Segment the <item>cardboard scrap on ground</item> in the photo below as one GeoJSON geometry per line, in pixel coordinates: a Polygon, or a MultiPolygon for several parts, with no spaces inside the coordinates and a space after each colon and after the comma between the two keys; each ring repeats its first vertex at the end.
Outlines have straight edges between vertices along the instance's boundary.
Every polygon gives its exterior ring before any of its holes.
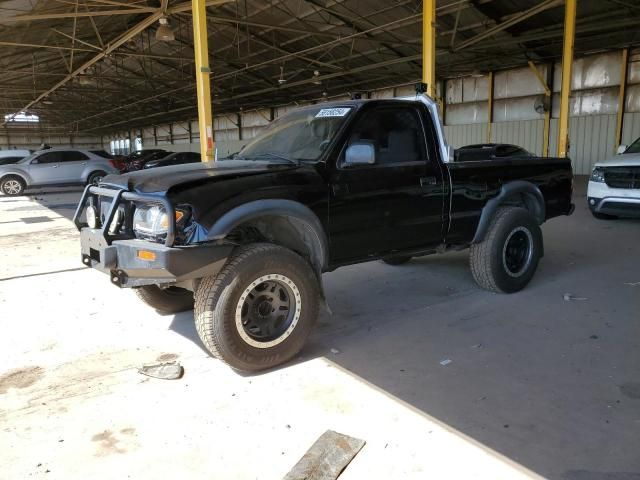
{"type": "Polygon", "coordinates": [[[347,466],[363,447],[366,441],[344,435],[333,431],[329,430],[321,435],[283,480],[336,480],[347,466]]]}
{"type": "Polygon", "coordinates": [[[154,365],[147,365],[138,369],[138,372],[144,375],[155,378],[169,380],[181,379],[184,374],[184,369],[181,365],[174,362],[167,363],[163,363],[154,365]]]}

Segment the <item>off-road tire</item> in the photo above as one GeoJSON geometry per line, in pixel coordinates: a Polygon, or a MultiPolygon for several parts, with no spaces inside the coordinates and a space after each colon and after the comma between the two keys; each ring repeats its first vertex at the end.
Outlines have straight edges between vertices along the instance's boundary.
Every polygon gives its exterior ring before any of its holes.
{"type": "Polygon", "coordinates": [[[95,171],[90,174],[87,179],[87,185],[93,185],[98,183],[97,179],[101,179],[107,175],[107,173],[102,171],[95,171]]]}
{"type": "Polygon", "coordinates": [[[382,259],[383,262],[389,265],[396,266],[405,264],[409,262],[413,257],[411,256],[395,256],[391,257],[386,257],[382,259]]]}
{"type": "Polygon", "coordinates": [[[619,218],[619,217],[612,215],[595,212],[591,211],[593,212],[591,212],[594,218],[601,220],[614,220],[619,218]]]}
{"type": "Polygon", "coordinates": [[[23,194],[26,188],[26,184],[23,179],[17,176],[8,176],[3,178],[0,182],[0,192],[5,195],[10,196],[18,196],[23,194]],[[10,188],[10,187],[17,186],[19,189],[10,188]]]}
{"type": "Polygon", "coordinates": [[[161,314],[173,314],[194,309],[194,295],[190,290],[174,287],[170,287],[163,289],[155,285],[149,285],[135,288],[136,295],[145,303],[153,308],[161,314]]]}
{"type": "Polygon", "coordinates": [[[505,293],[512,293],[523,289],[529,282],[535,273],[540,258],[543,252],[543,243],[541,230],[536,220],[526,209],[518,207],[500,207],[496,213],[483,241],[472,245],[470,249],[470,265],[473,278],[480,287],[490,291],[505,293]],[[508,243],[517,234],[530,243],[530,248],[527,252],[526,257],[521,268],[515,272],[510,272],[506,259],[508,243]]]}
{"type": "Polygon", "coordinates": [[[205,346],[212,355],[238,371],[257,371],[270,368],[283,363],[295,356],[302,348],[317,319],[320,295],[317,277],[309,263],[295,252],[273,244],[257,243],[238,247],[232,254],[218,275],[202,278],[195,295],[195,322],[198,333],[205,346]],[[280,342],[272,346],[251,339],[243,328],[242,320],[237,318],[243,307],[248,290],[259,280],[267,277],[291,281],[299,295],[295,295],[296,311],[300,313],[297,321],[291,321],[290,331],[277,337],[272,343],[280,342]]]}

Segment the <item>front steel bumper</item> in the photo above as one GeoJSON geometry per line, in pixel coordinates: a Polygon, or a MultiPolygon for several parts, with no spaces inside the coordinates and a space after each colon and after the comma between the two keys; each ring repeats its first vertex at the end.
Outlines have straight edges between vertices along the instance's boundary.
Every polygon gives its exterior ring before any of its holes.
{"type": "MultiPolygon", "coordinates": [[[[116,211],[125,201],[150,202],[161,204],[169,214],[169,218],[174,219],[174,210],[166,198],[161,198],[135,194],[121,190],[114,190],[97,187],[87,187],[74,217],[74,222],[80,231],[82,261],[84,265],[101,271],[109,275],[112,283],[120,287],[135,287],[160,284],[167,285],[183,282],[217,274],[224,265],[234,246],[222,242],[187,246],[174,246],[175,222],[170,221],[166,239],[164,244],[124,236],[109,233],[109,226],[114,217],[116,211]],[[98,197],[112,197],[112,202],[102,220],[102,228],[91,228],[81,219],[87,203],[99,204],[98,197]]],[[[129,211],[125,218],[132,217],[129,211]]]]}
{"type": "Polygon", "coordinates": [[[200,278],[217,274],[223,266],[234,246],[221,244],[178,247],[169,247],[153,242],[135,239],[114,241],[109,245],[102,235],[101,230],[86,227],[81,230],[81,246],[82,262],[86,265],[108,274],[113,284],[123,288],[157,284],[171,284],[200,278]],[[140,251],[150,252],[154,260],[144,260],[138,256],[140,251]]]}

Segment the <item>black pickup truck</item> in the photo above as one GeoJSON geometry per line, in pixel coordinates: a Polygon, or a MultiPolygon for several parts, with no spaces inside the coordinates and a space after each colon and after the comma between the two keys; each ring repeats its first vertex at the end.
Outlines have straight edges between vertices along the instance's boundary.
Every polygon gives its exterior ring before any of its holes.
{"type": "Polygon", "coordinates": [[[435,102],[423,95],[405,99],[334,102],[305,107],[283,116],[231,158],[209,163],[191,164],[105,177],[99,185],[87,187],[73,219],[81,233],[82,263],[107,273],[115,286],[135,288],[140,298],[163,314],[194,308],[197,329],[205,346],[215,356],[238,370],[260,370],[284,362],[300,351],[313,326],[324,299],[321,274],[345,265],[379,259],[394,266],[407,262],[413,257],[469,248],[472,276],[481,287],[498,292],[513,293],[528,285],[544,252],[540,225],[549,218],[572,214],[572,171],[570,160],[527,156],[457,162],[447,145],[435,102]]]}

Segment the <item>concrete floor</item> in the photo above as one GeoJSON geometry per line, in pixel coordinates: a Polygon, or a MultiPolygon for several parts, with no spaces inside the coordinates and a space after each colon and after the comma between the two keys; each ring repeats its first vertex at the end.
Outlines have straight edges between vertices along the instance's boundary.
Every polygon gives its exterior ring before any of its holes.
{"type": "Polygon", "coordinates": [[[516,295],[495,295],[476,288],[469,271],[466,252],[417,259],[405,266],[393,267],[377,262],[342,269],[324,276],[332,315],[325,315],[303,354],[294,363],[261,375],[239,376],[205,354],[196,335],[191,312],[163,318],[137,301],[133,292],[112,287],[105,276],[79,265],[77,234],[69,221],[80,192],[70,191],[16,198],[0,197],[0,418],[0,479],[33,477],[69,479],[105,478],[280,479],[323,431],[331,429],[368,441],[341,479],[466,478],[504,479],[537,477],[573,480],[640,480],[640,221],[596,221],[585,208],[584,181],[577,187],[575,215],[549,221],[544,227],[546,254],[531,285],[516,295]],[[179,359],[186,369],[184,379],[173,381],[152,380],[137,373],[138,366],[173,357],[179,359]],[[564,301],[566,292],[585,300],[564,301]]]}

